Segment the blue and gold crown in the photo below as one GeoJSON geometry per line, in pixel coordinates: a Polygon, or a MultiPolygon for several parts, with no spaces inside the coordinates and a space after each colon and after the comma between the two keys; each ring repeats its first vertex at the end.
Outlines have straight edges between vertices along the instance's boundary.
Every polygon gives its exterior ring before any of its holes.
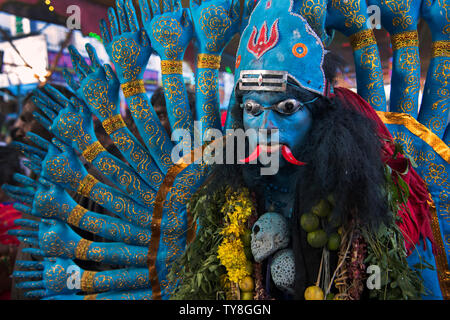
{"type": "Polygon", "coordinates": [[[323,66],[325,51],[322,41],[302,16],[294,12],[295,0],[289,0],[277,1],[273,0],[260,0],[254,10],[242,35],[237,53],[236,66],[236,82],[241,90],[272,91],[285,91],[288,81],[305,89],[326,96],[328,88],[323,66]]]}

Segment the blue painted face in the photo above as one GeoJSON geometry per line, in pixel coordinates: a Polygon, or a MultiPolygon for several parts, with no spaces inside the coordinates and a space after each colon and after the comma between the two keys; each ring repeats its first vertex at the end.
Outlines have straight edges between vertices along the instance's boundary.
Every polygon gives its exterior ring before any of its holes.
{"type": "MultiPolygon", "coordinates": [[[[286,93],[274,92],[258,92],[254,91],[243,95],[243,121],[245,130],[252,129],[257,131],[261,129],[272,130],[278,129],[280,145],[287,145],[295,156],[299,156],[298,155],[304,144],[306,136],[310,129],[312,124],[312,118],[311,113],[308,108],[297,104],[296,100],[286,93]],[[259,105],[265,108],[274,107],[270,109],[263,109],[258,106],[259,105]]],[[[263,135],[250,135],[249,141],[250,153],[260,144],[266,145],[271,143],[271,136],[269,133],[266,140],[263,135]]],[[[280,161],[281,165],[286,162],[280,161]]]]}

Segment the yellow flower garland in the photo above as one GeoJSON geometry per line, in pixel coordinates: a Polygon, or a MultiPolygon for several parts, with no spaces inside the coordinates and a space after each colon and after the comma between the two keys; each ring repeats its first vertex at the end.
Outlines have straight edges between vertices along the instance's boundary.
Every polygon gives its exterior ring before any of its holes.
{"type": "Polygon", "coordinates": [[[232,282],[238,283],[247,276],[250,276],[247,266],[248,262],[244,250],[244,245],[241,239],[247,229],[247,221],[254,209],[248,190],[244,188],[233,193],[229,188],[226,192],[226,202],[222,208],[222,211],[225,216],[225,226],[221,232],[224,236],[224,240],[220,245],[218,249],[218,257],[222,264],[226,267],[228,279],[232,282]]]}

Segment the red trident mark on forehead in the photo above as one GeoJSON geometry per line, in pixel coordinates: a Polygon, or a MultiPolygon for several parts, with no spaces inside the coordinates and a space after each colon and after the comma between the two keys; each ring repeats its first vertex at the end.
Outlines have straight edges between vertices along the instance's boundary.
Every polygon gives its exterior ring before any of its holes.
{"type": "Polygon", "coordinates": [[[257,28],[253,26],[253,31],[249,39],[247,47],[248,51],[252,53],[257,59],[261,58],[266,52],[275,47],[279,40],[279,36],[278,25],[279,19],[277,19],[272,26],[270,32],[270,37],[268,40],[268,33],[267,22],[265,21],[259,32],[259,36],[257,40],[256,39],[258,32],[257,28]]]}

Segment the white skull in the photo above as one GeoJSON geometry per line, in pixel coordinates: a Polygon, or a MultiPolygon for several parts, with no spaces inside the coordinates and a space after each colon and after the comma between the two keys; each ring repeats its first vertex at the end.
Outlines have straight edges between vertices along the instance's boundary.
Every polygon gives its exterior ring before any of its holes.
{"type": "Polygon", "coordinates": [[[262,215],[254,225],[252,228],[251,241],[251,251],[256,262],[260,262],[262,261],[275,252],[288,246],[290,239],[290,230],[286,218],[279,214],[274,212],[269,212],[262,215]]]}
{"type": "Polygon", "coordinates": [[[277,252],[274,256],[270,267],[272,279],[277,287],[278,288],[291,294],[294,294],[295,276],[295,264],[294,255],[292,249],[286,249],[277,252]]]}

